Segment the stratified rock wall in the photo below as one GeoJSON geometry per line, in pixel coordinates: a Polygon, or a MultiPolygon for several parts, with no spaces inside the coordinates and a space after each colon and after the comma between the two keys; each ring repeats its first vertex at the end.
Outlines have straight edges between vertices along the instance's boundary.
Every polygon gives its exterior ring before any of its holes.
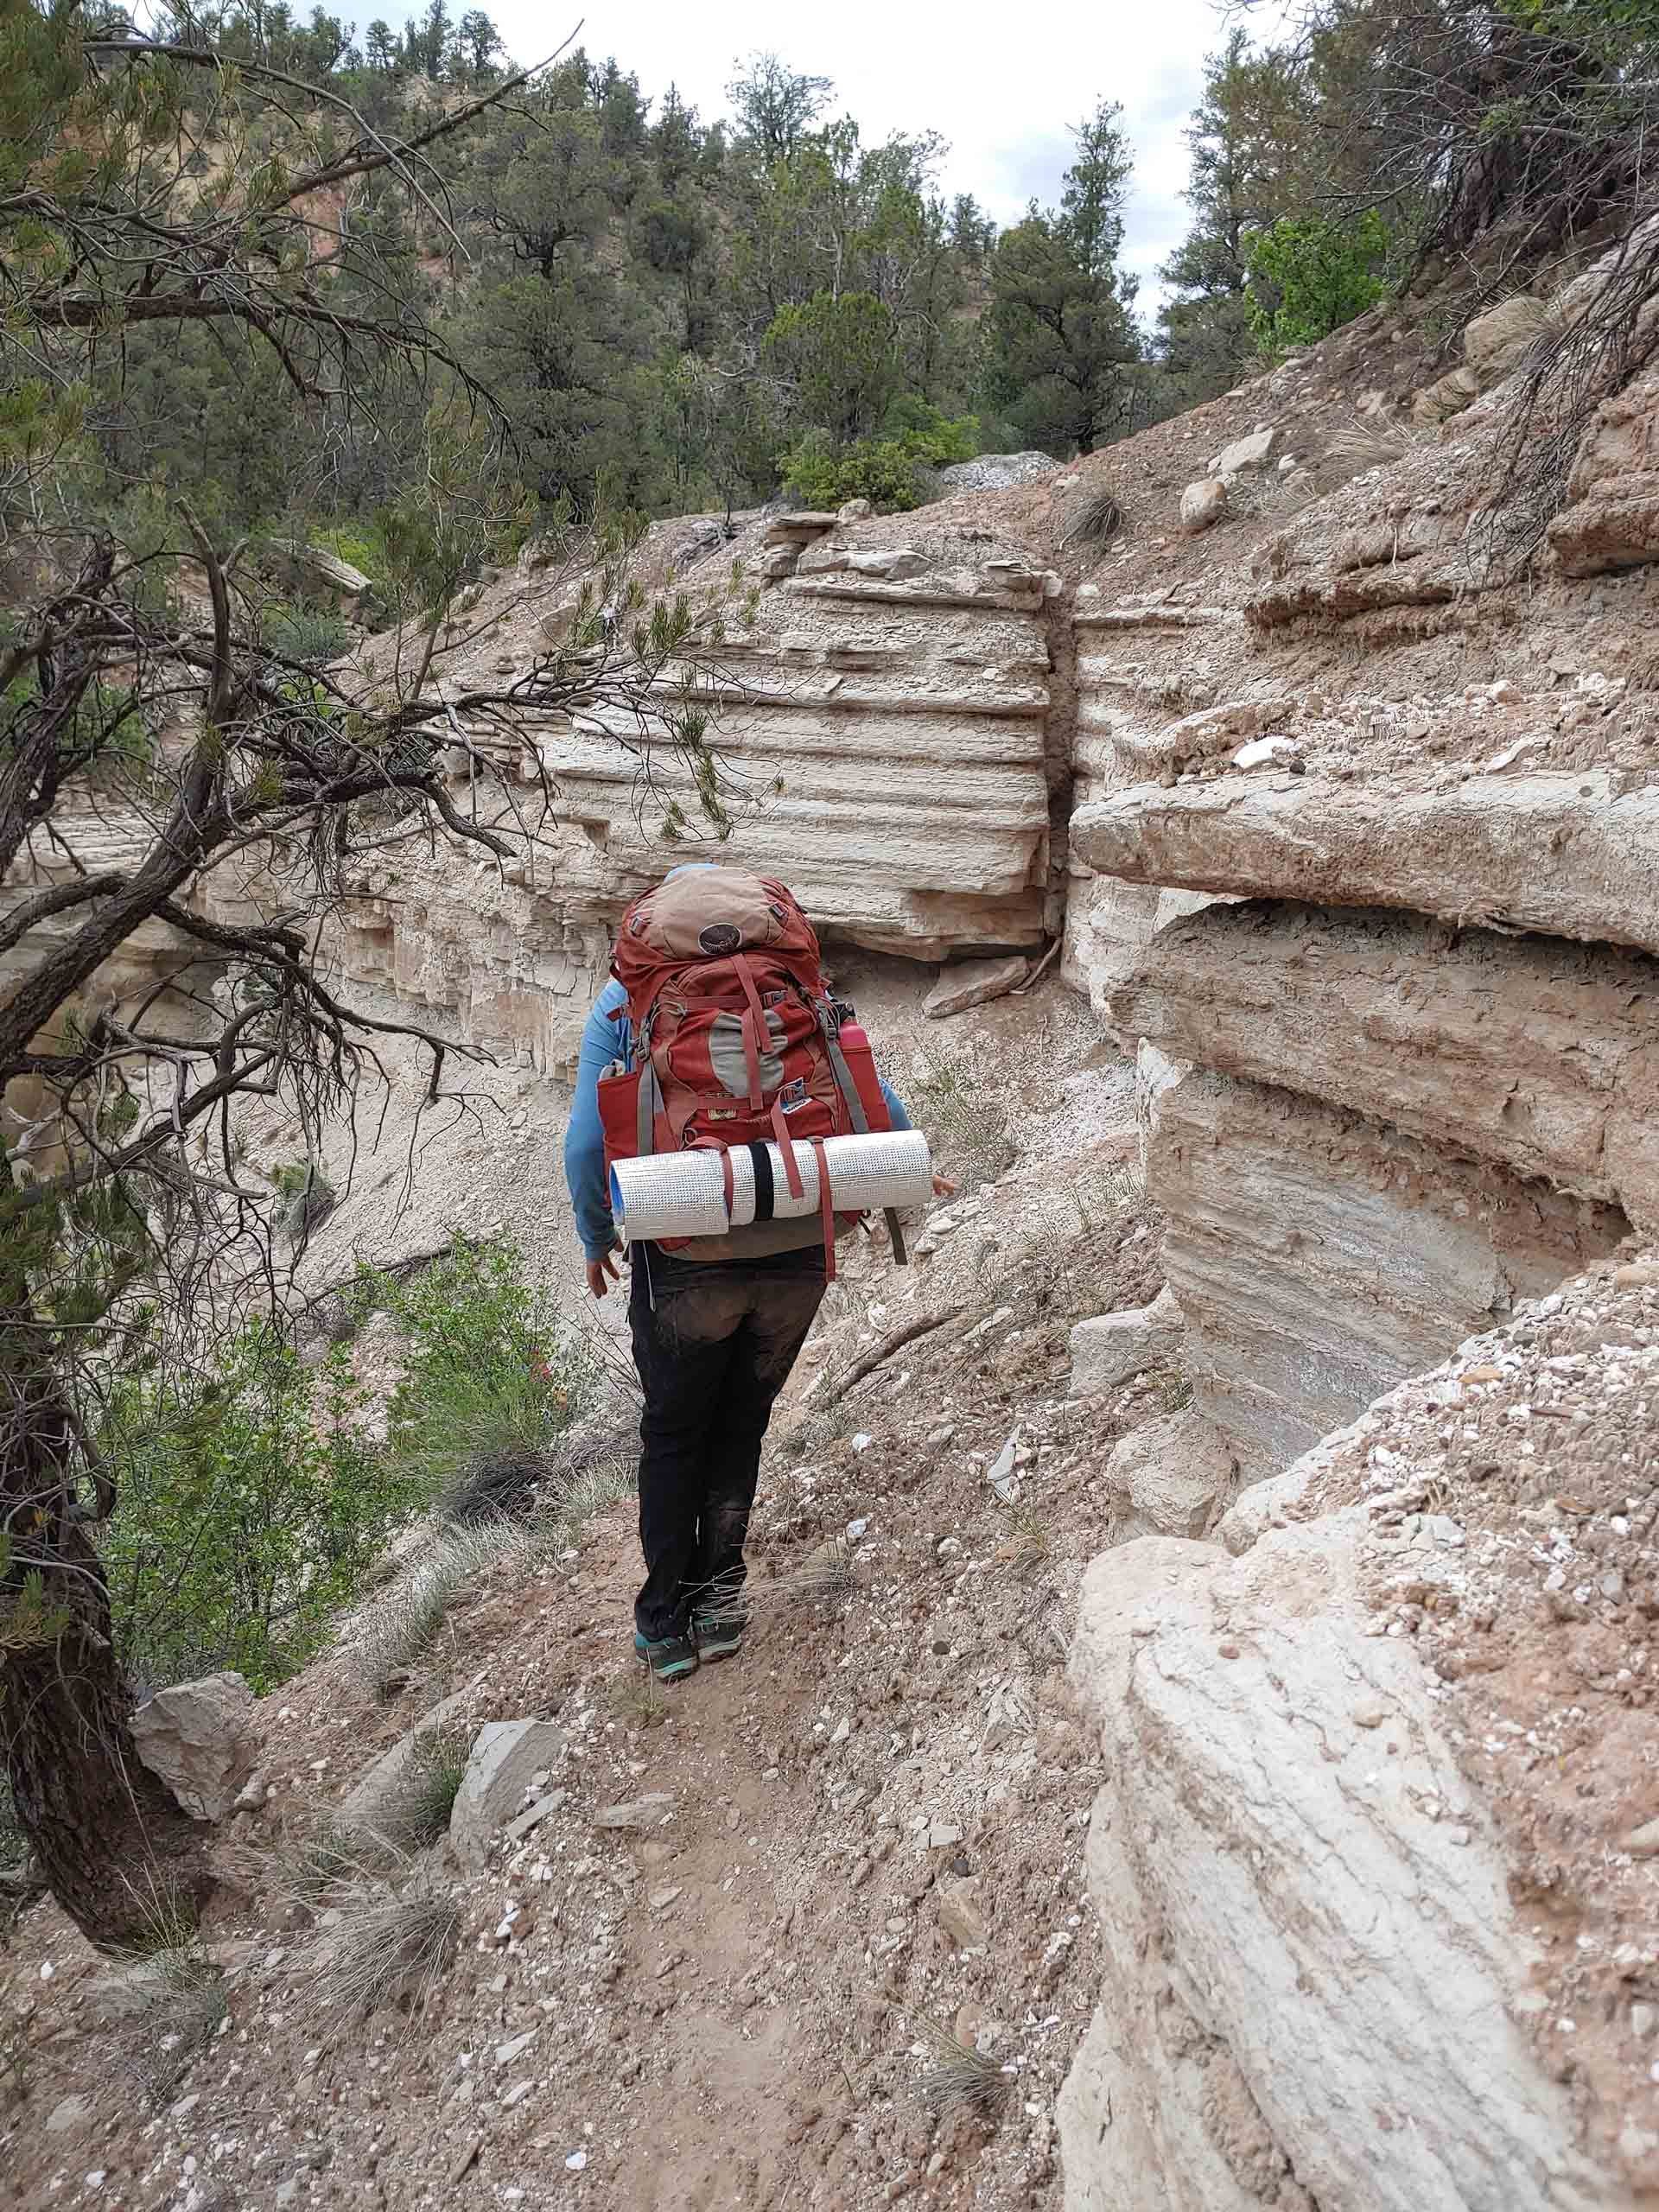
{"type": "Polygon", "coordinates": [[[1630,1229],[1618,1208],[1566,1197],[1549,1185],[1417,1141],[1385,1122],[1333,1109],[1288,1088],[1242,1081],[1202,1068],[1189,1071],[1158,1095],[1148,1152],[1148,1188],[1168,1217],[1163,1263],[1188,1325],[1184,1360],[1198,1405],[1225,1438],[1248,1474],[1268,1474],[1355,1414],[1400,1376],[1431,1364],[1452,1344],[1611,1249],[1630,1229]]]}
{"type": "Polygon", "coordinates": [[[1377,1635],[1357,1586],[1355,1515],[1273,1531],[1239,1561],[1205,1544],[1147,1536],[1102,1556],[1088,1572],[1071,1658],[1071,1681],[1100,1734],[1108,1775],[1090,1821],[1088,1879],[1106,1942],[1101,2005],[1068,2079],[1059,2111],[1067,2212],[1599,2212],[1630,2202],[1577,2149],[1573,2107],[1516,2026],[1536,1948],[1510,1897],[1505,1862],[1439,1727],[1432,1682],[1410,1646],[1377,1635]]]}

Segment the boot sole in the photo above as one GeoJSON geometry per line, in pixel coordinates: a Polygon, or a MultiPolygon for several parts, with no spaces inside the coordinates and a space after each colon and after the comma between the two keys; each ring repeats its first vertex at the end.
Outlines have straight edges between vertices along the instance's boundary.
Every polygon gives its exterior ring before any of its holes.
{"type": "Polygon", "coordinates": [[[737,1655],[742,1648],[743,1639],[740,1637],[734,1640],[704,1643],[699,1645],[699,1661],[713,1662],[720,1661],[737,1655]]]}

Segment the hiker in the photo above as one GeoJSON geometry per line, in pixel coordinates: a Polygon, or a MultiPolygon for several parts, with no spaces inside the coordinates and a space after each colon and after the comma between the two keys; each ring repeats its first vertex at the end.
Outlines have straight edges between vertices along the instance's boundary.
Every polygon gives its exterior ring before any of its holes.
{"type": "MultiPolygon", "coordinates": [[[[866,1039],[824,988],[815,933],[787,890],[740,869],[696,862],[675,868],[624,915],[612,974],[584,1028],[563,1160],[591,1293],[601,1299],[619,1277],[607,1154],[607,1129],[613,1155],[673,1150],[677,1144],[778,1141],[793,1184],[795,1138],[911,1125],[901,1103],[876,1073],[866,1039]],[[650,1050],[633,1058],[640,1024],[650,1050]]],[[[833,1230],[816,1211],[806,1217],[760,1219],[721,1236],[631,1245],[630,1327],[643,1395],[639,1531],[646,1573],[635,1605],[634,1649],[658,1679],[671,1681],[740,1649],[746,1627],[744,1548],[769,1414],[813,1322],[834,1268],[833,1230]]]]}

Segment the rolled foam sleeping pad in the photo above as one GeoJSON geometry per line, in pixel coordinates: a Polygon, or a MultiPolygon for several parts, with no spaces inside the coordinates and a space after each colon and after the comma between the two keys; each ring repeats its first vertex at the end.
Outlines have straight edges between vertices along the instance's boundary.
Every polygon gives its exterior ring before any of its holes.
{"type": "MultiPolygon", "coordinates": [[[[729,1151],[734,1196],[728,1217],[721,1153],[709,1150],[689,1150],[620,1160],[611,1169],[612,1210],[620,1230],[631,1241],[724,1235],[729,1228],[750,1225],[756,1217],[755,1166],[747,1147],[729,1151]]],[[[915,1130],[831,1136],[823,1141],[834,1211],[843,1213],[924,1205],[932,1192],[931,1158],[925,1135],[915,1130]]],[[[814,1146],[798,1141],[791,1147],[803,1188],[800,1198],[791,1196],[781,1153],[774,1142],[766,1146],[772,1169],[773,1218],[798,1218],[819,1212],[818,1166],[814,1146]]]]}

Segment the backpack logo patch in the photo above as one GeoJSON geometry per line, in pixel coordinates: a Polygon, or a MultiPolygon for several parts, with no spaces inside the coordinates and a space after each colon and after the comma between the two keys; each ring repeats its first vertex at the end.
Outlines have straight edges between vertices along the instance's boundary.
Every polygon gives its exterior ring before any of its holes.
{"type": "Polygon", "coordinates": [[[741,929],[729,922],[708,925],[699,932],[698,944],[702,952],[713,957],[737,951],[743,941],[741,929]]]}

